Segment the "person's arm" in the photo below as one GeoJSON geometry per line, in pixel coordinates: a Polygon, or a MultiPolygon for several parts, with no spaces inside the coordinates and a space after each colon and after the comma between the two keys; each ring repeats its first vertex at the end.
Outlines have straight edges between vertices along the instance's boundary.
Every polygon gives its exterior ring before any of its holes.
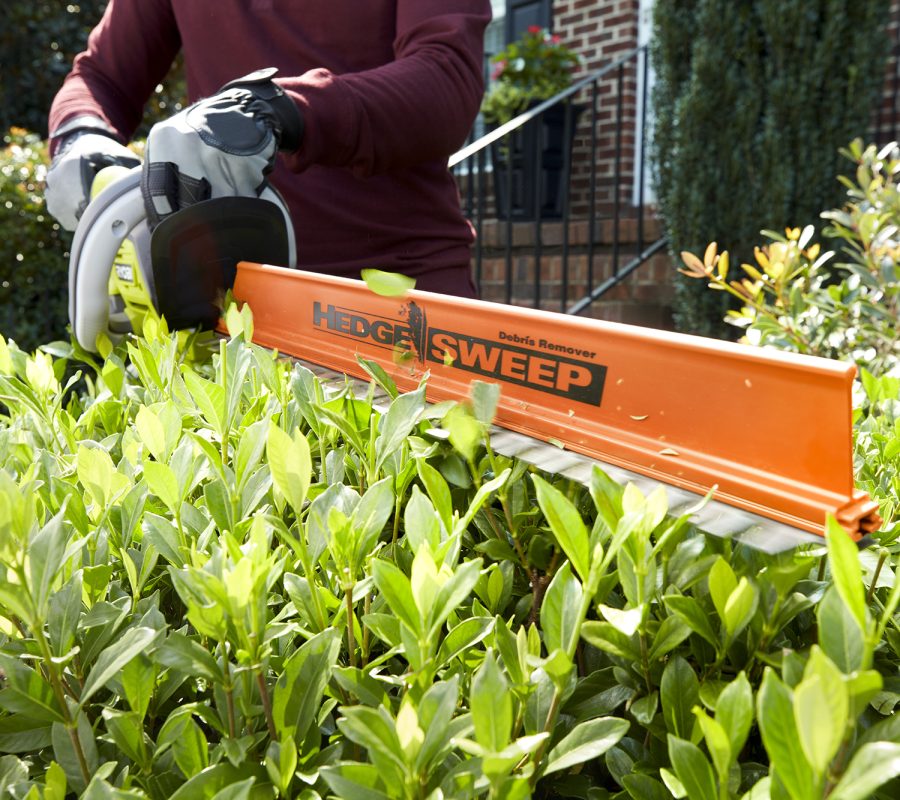
{"type": "Polygon", "coordinates": [[[144,105],[159,82],[163,79],[180,47],[180,39],[169,0],[110,0],[101,22],[91,33],[86,50],[75,59],[73,68],[52,103],[49,120],[51,138],[58,131],[71,130],[68,123],[78,124],[78,117],[86,120],[83,126],[105,131],[122,142],[128,142],[141,121],[144,105]]]}
{"type": "Polygon", "coordinates": [[[303,144],[297,152],[286,156],[287,165],[297,172],[313,164],[349,167],[364,176],[450,156],[464,142],[479,108],[483,92],[483,32],[491,17],[490,0],[398,0],[394,46],[395,62],[363,72],[337,75],[321,68],[296,77],[280,77],[275,80],[299,106],[305,125],[303,144]]]}

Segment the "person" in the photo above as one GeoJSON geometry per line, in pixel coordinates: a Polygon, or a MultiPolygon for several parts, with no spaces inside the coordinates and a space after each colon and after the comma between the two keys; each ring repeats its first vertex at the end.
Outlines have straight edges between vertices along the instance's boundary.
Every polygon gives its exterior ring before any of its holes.
{"type": "Polygon", "coordinates": [[[476,296],[468,258],[474,230],[461,213],[458,191],[446,164],[449,156],[462,145],[477,114],[483,91],[483,34],[491,15],[490,0],[111,0],[53,102],[49,116],[52,161],[47,177],[46,206],[64,227],[73,229],[86,204],[91,178],[102,165],[139,163],[125,146],[141,121],[143,107],[181,49],[191,106],[150,128],[142,173],[142,190],[151,227],[183,206],[208,197],[257,194],[266,178],[284,196],[294,223],[300,268],[348,277],[369,266],[414,276],[417,288],[468,297],[476,296]]]}

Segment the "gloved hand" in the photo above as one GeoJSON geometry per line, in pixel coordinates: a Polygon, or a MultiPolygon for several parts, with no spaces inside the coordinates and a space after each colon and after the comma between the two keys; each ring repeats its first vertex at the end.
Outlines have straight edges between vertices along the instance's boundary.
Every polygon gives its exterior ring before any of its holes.
{"type": "Polygon", "coordinates": [[[276,69],[261,70],[227,84],[215,95],[201,100],[170,118],[153,126],[147,140],[142,181],[142,192],[151,229],[168,216],[183,207],[206,199],[225,196],[257,196],[263,187],[265,177],[273,168],[277,150],[294,151],[299,147],[303,131],[302,116],[293,101],[271,80],[276,69]]]}
{"type": "Polygon", "coordinates": [[[139,157],[98,128],[78,128],[67,134],[62,134],[62,139],[46,177],[45,197],[47,209],[65,230],[73,231],[90,199],[91,185],[96,174],[104,167],[115,165],[134,167],[140,164],[139,157]]]}

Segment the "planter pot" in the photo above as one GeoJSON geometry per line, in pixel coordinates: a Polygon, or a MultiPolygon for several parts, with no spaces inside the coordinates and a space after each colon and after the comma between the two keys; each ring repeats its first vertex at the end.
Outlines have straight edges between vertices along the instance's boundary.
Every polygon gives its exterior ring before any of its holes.
{"type": "Polygon", "coordinates": [[[538,209],[540,219],[558,219],[562,217],[563,204],[570,176],[566,168],[566,153],[571,151],[578,118],[584,107],[572,105],[572,120],[570,136],[566,138],[566,105],[558,104],[491,146],[494,194],[498,219],[533,220],[538,209]],[[537,165],[540,146],[540,174],[538,178],[537,165]],[[540,192],[540,206],[536,209],[537,192],[540,192]]]}

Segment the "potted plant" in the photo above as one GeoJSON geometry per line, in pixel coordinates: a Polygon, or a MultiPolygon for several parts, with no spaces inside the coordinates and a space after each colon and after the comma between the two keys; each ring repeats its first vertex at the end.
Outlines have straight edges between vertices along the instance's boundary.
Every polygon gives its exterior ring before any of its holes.
{"type": "MultiPolygon", "coordinates": [[[[570,148],[580,107],[573,106],[570,130],[566,138],[567,101],[553,106],[497,143],[492,150],[495,193],[498,216],[502,218],[533,219],[536,211],[544,218],[560,217],[563,193],[568,176],[565,172],[566,149],[570,148]],[[541,172],[539,179],[535,170],[539,148],[541,172]],[[536,209],[538,182],[540,186],[540,204],[536,209]]],[[[503,124],[524,111],[560,93],[571,85],[574,71],[580,63],[578,56],[555,35],[538,26],[530,26],[522,36],[493,57],[492,84],[483,101],[482,113],[487,124],[495,127],[503,124]]]]}

